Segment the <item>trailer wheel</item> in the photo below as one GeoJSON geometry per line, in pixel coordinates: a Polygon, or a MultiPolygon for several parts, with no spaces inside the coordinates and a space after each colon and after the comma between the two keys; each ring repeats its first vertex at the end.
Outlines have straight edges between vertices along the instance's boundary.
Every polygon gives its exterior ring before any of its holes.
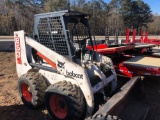
{"type": "Polygon", "coordinates": [[[60,81],[48,87],[45,94],[45,101],[46,107],[51,117],[55,120],[82,120],[84,116],[85,108],[85,102],[83,94],[79,87],[78,88],[75,84],[71,84],[71,82],[61,81],[60,81]]]}
{"type": "Polygon", "coordinates": [[[25,74],[20,77],[18,81],[18,88],[19,94],[21,98],[23,103],[27,106],[31,108],[36,108],[44,104],[44,98],[45,90],[47,89],[47,85],[44,79],[41,74],[40,74],[37,72],[29,72],[25,74]]]}
{"type": "Polygon", "coordinates": [[[87,119],[85,120],[122,120],[116,116],[109,115],[105,116],[101,115],[103,114],[98,114],[98,115],[90,117],[87,119]]]}

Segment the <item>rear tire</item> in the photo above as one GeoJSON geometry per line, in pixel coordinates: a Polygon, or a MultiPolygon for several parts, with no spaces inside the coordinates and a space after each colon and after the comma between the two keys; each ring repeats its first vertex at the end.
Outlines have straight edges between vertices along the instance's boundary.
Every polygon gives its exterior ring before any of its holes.
{"type": "Polygon", "coordinates": [[[22,100],[23,104],[31,108],[37,108],[42,105],[44,104],[44,98],[45,90],[47,89],[47,85],[42,75],[37,72],[29,72],[25,74],[20,77],[18,83],[18,88],[19,94],[22,100]]]}
{"type": "Polygon", "coordinates": [[[71,84],[71,82],[61,81],[52,85],[46,90],[45,97],[45,101],[46,107],[51,117],[55,120],[80,120],[84,119],[85,106],[85,102],[83,94],[79,87],[78,88],[75,84],[71,84]]]}

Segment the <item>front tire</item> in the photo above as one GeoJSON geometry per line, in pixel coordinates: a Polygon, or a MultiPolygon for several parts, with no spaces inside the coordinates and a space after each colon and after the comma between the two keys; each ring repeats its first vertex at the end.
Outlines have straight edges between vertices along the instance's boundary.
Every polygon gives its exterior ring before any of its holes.
{"type": "Polygon", "coordinates": [[[78,87],[70,82],[62,81],[61,81],[52,85],[46,90],[45,97],[45,101],[46,107],[51,117],[55,120],[82,120],[84,116],[85,108],[85,102],[83,94],[79,87],[78,87]]]}
{"type": "Polygon", "coordinates": [[[29,72],[25,74],[20,77],[18,81],[18,88],[19,94],[22,100],[23,104],[31,108],[37,108],[42,105],[44,104],[44,98],[45,90],[47,89],[47,85],[42,75],[37,72],[29,72]]]}

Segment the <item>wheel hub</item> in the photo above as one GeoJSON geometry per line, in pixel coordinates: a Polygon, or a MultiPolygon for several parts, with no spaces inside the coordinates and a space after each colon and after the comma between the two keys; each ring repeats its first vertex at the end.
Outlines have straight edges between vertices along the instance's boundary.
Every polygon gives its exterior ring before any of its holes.
{"type": "Polygon", "coordinates": [[[61,119],[65,119],[67,115],[67,107],[65,102],[62,96],[58,95],[55,95],[55,94],[51,96],[50,101],[50,106],[51,110],[57,118],[61,119]]]}
{"type": "Polygon", "coordinates": [[[31,102],[32,98],[32,93],[30,88],[28,84],[24,83],[22,83],[21,86],[21,92],[23,97],[26,101],[31,102]]]}
{"type": "Polygon", "coordinates": [[[65,104],[64,101],[60,100],[59,102],[58,100],[58,104],[60,108],[64,109],[65,108],[65,104]]]}

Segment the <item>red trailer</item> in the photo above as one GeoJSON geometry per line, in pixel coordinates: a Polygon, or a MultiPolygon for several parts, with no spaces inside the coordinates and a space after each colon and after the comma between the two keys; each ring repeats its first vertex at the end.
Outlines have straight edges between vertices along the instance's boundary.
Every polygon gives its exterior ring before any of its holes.
{"type": "MultiPolygon", "coordinates": [[[[110,47],[104,44],[94,45],[95,52],[96,50],[97,52],[111,57],[115,68],[118,74],[124,75],[130,77],[131,77],[139,75],[145,76],[144,75],[160,76],[160,58],[160,53],[155,53],[158,51],[153,52],[151,48],[157,46],[154,44],[136,44],[132,45],[114,46],[110,46],[110,47]],[[139,53],[135,51],[143,50],[145,49],[150,49],[147,51],[139,52],[141,53],[139,53]],[[149,50],[151,51],[150,53],[149,50]]],[[[91,49],[90,46],[87,46],[87,48],[91,49]]],[[[159,50],[160,52],[160,49],[159,50]]]]}
{"type": "MultiPolygon", "coordinates": [[[[154,49],[153,51],[153,47],[159,46],[160,42],[160,41],[157,41],[148,39],[148,33],[147,31],[144,35],[144,32],[141,33],[141,37],[139,41],[136,41],[135,36],[136,38],[136,29],[133,29],[132,31],[133,33],[132,40],[129,39],[130,31],[130,29],[126,29],[126,41],[124,42],[120,45],[114,45],[100,44],[94,45],[94,50],[104,55],[108,56],[113,59],[112,60],[115,68],[118,74],[124,75],[130,77],[136,76],[139,75],[146,76],[144,75],[160,76],[160,49],[154,49]]],[[[91,46],[87,46],[88,49],[92,49],[91,46]]]]}

